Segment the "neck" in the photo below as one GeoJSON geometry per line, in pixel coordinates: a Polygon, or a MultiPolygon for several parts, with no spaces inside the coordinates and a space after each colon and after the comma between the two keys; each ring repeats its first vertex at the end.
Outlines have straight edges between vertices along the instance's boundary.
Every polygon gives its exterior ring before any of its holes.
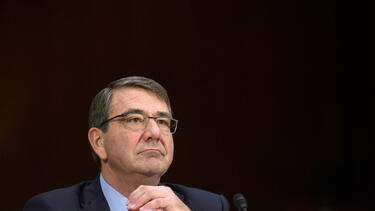
{"type": "Polygon", "coordinates": [[[121,194],[128,198],[131,193],[141,185],[155,186],[159,184],[160,180],[160,176],[158,175],[151,175],[133,174],[119,174],[106,167],[102,166],[102,174],[105,181],[121,194]]]}

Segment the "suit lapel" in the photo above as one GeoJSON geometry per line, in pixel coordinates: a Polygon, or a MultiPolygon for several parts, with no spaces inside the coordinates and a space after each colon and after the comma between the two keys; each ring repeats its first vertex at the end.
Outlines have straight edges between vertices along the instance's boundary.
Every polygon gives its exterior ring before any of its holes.
{"type": "Polygon", "coordinates": [[[174,193],[178,196],[180,200],[184,202],[184,195],[183,195],[179,193],[174,190],[174,193]]]}
{"type": "Polygon", "coordinates": [[[86,185],[86,187],[83,187],[82,190],[80,200],[80,207],[82,211],[110,211],[110,209],[102,191],[99,178],[98,176],[96,179],[91,182],[91,183],[86,185]]]}

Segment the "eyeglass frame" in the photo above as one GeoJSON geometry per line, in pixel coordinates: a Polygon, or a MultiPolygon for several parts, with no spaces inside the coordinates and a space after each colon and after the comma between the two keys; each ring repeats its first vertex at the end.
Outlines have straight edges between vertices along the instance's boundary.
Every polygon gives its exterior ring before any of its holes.
{"type": "MultiPolygon", "coordinates": [[[[149,116],[147,115],[143,112],[136,110],[134,111],[128,111],[121,114],[115,116],[103,121],[99,126],[98,128],[100,128],[104,126],[106,124],[113,120],[118,118],[125,117],[130,114],[140,114],[148,118],[149,119],[154,119],[155,121],[160,118],[167,118],[173,121],[175,121],[175,125],[173,133],[171,130],[171,127],[169,128],[170,134],[174,134],[177,130],[178,120],[171,117],[165,117],[157,116],[159,117],[149,116]]],[[[146,127],[148,123],[148,121],[146,125],[145,123],[145,127],[146,127]]]]}

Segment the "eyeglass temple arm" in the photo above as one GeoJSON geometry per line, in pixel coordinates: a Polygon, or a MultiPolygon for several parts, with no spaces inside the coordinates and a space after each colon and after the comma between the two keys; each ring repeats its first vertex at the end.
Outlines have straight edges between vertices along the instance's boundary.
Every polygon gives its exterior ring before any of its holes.
{"type": "Polygon", "coordinates": [[[125,114],[121,114],[116,116],[115,116],[102,122],[99,126],[99,129],[101,127],[110,121],[116,118],[122,117],[126,115],[125,114]]]}

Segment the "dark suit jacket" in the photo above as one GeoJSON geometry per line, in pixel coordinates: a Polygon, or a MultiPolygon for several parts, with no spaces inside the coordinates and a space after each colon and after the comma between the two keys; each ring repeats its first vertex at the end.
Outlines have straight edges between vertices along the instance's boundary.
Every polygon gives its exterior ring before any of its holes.
{"type": "MultiPolygon", "coordinates": [[[[99,177],[95,180],[83,182],[70,187],[55,190],[37,195],[30,199],[25,205],[23,211],[110,211],[109,207],[102,191],[99,178],[99,177]]],[[[164,183],[160,185],[169,186],[182,201],[193,211],[229,211],[229,203],[223,195],[218,195],[213,193],[198,189],[175,184],[164,183]]]]}

